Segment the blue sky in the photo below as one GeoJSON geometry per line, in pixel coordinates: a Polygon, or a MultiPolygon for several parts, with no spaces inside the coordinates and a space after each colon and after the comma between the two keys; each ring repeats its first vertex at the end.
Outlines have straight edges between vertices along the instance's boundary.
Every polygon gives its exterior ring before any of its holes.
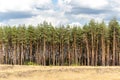
{"type": "Polygon", "coordinates": [[[53,4],[57,4],[58,0],[52,0],[53,4]]]}
{"type": "Polygon", "coordinates": [[[112,19],[113,17],[117,17],[118,20],[120,20],[120,1],[118,0],[0,0],[0,24],[3,25],[16,25],[23,24],[30,25],[28,24],[36,25],[43,22],[43,21],[47,21],[52,23],[53,25],[57,26],[61,24],[66,25],[66,24],[75,25],[84,25],[84,24],[89,22],[90,19],[94,19],[98,22],[100,22],[104,19],[107,24],[111,18],[112,19]]]}

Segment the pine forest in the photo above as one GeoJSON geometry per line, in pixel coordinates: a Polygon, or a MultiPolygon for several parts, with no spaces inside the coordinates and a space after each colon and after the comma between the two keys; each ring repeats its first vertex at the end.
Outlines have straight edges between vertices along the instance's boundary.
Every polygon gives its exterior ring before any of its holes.
{"type": "Polygon", "coordinates": [[[50,23],[47,23],[45,20],[42,24],[38,24],[37,26],[28,25],[30,26],[21,25],[17,26],[1,26],[0,29],[0,64],[7,64],[22,65],[31,64],[47,66],[51,65],[60,66],[70,66],[74,65],[81,66],[119,66],[120,64],[120,26],[117,20],[117,19],[114,18],[110,20],[108,24],[107,24],[103,21],[99,23],[100,22],[97,22],[93,19],[89,21],[89,23],[82,26],[78,26],[74,25],[75,26],[65,25],[67,26],[62,25],[58,26],[54,26],[50,23]]]}

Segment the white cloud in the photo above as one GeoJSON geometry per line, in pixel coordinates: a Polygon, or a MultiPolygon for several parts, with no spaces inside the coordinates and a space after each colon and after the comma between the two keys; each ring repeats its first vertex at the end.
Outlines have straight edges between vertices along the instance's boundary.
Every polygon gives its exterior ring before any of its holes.
{"type": "Polygon", "coordinates": [[[72,5],[73,6],[86,7],[97,9],[99,9],[103,8],[108,5],[108,2],[110,1],[106,0],[59,0],[59,5],[63,6],[63,5],[67,6],[71,6],[72,5]]]}
{"type": "Polygon", "coordinates": [[[83,26],[83,25],[79,23],[81,22],[72,22],[72,23],[68,25],[73,26],[83,26]]]}
{"type": "Polygon", "coordinates": [[[85,1],[81,0],[73,0],[75,1],[71,1],[71,3],[74,3],[80,6],[93,8],[96,9],[94,8],[98,9],[103,8],[107,5],[108,5],[108,1],[106,0],[83,0],[85,1]]]}
{"type": "Polygon", "coordinates": [[[78,14],[72,14],[75,13],[70,11],[72,11],[72,8],[77,7],[75,8],[79,7],[77,8],[81,7],[79,8],[84,8],[88,9],[86,8],[90,9],[90,7],[92,11],[92,9],[95,10],[93,9],[97,10],[95,11],[104,9],[109,6],[109,0],[58,0],[58,4],[61,10],[61,11],[65,13],[66,12],[71,12],[70,14],[63,15],[69,20],[68,24],[69,23],[72,25],[76,25],[74,24],[79,25],[83,25],[83,24],[88,22],[90,19],[94,19],[98,21],[96,22],[100,22],[107,16],[104,14],[108,14],[107,13],[103,13],[105,12],[98,14],[92,14],[86,13],[86,14],[78,12],[80,13],[78,14]]]}
{"type": "MultiPolygon", "coordinates": [[[[36,25],[43,22],[44,21],[51,22],[53,24],[51,25],[57,26],[61,24],[65,24],[67,20],[65,21],[61,20],[63,19],[59,20],[57,18],[51,17],[46,17],[38,16],[36,17],[29,18],[23,19],[12,19],[10,20],[5,24],[10,25],[16,25],[23,24],[28,25],[33,24],[31,25],[36,25]]],[[[4,25],[3,23],[2,25],[4,25]]]]}
{"type": "Polygon", "coordinates": [[[120,2],[117,0],[58,0],[58,2],[57,4],[53,4],[52,0],[0,0],[0,12],[18,11],[27,11],[31,13],[31,14],[35,14],[35,16],[32,16],[25,18],[10,19],[2,22],[0,24],[8,24],[13,25],[24,24],[28,25],[31,24],[35,25],[44,21],[45,20],[52,23],[54,25],[64,24],[77,25],[82,25],[87,22],[91,19],[94,19],[98,21],[98,22],[103,21],[101,20],[108,18],[109,20],[109,17],[116,16],[116,15],[120,17],[119,13],[120,11],[120,2]],[[73,14],[73,12],[71,10],[75,8],[76,10],[73,10],[74,11],[78,12],[77,14],[73,14]],[[83,13],[77,10],[80,10],[78,9],[82,9],[83,13]],[[87,11],[88,10],[93,10],[91,13],[91,15],[89,11],[87,11]],[[66,12],[71,12],[70,14],[66,14],[66,12]],[[107,10],[110,12],[107,12],[105,10],[107,10]],[[86,10],[85,12],[84,9],[86,9],[86,10]],[[102,12],[102,11],[105,11],[105,12],[102,12]],[[100,11],[100,12],[97,12],[98,11],[100,11]],[[112,10],[110,11],[108,10],[112,10]],[[95,10],[96,12],[95,14],[95,10]]]}
{"type": "Polygon", "coordinates": [[[54,12],[50,10],[51,11],[47,11],[43,12],[44,14],[36,16],[30,18],[16,19],[10,19],[9,21],[5,22],[8,26],[8,24],[11,25],[15,25],[24,24],[28,25],[33,24],[31,25],[36,25],[43,22],[44,21],[50,22],[53,24],[51,25],[57,26],[61,24],[65,24],[69,22],[69,20],[63,16],[62,15],[61,13],[54,12]],[[50,15],[47,14],[48,12],[49,14],[50,15]],[[46,14],[46,15],[45,16],[45,14],[46,14]],[[53,16],[52,17],[52,15],[53,15],[53,16]]]}
{"type": "Polygon", "coordinates": [[[58,0],[58,7],[61,9],[59,10],[63,12],[70,11],[72,7],[72,6],[67,4],[72,1],[70,0],[58,0]]]}
{"type": "Polygon", "coordinates": [[[39,5],[38,6],[42,5],[46,5],[52,3],[52,1],[50,0],[31,0],[34,1],[35,5],[39,5]]]}
{"type": "Polygon", "coordinates": [[[110,5],[112,10],[115,11],[116,11],[120,12],[120,1],[116,0],[110,0],[109,5],[110,5]]]}
{"type": "Polygon", "coordinates": [[[18,10],[30,10],[30,7],[33,1],[31,0],[0,0],[0,11],[4,11],[15,10],[13,11],[18,10]]]}
{"type": "Polygon", "coordinates": [[[6,25],[0,22],[0,26],[2,25],[6,25]]]}
{"type": "Polygon", "coordinates": [[[28,10],[32,10],[32,7],[36,5],[37,6],[41,6],[46,5],[52,2],[50,1],[52,0],[0,0],[0,12],[11,11],[19,11],[17,10],[22,11],[20,10],[24,11],[28,10]]]}

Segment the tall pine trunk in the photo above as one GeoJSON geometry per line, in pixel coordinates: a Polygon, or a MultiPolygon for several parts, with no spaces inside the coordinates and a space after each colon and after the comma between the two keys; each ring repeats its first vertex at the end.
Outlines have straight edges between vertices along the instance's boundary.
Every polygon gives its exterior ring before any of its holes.
{"type": "Polygon", "coordinates": [[[102,47],[101,45],[102,49],[102,66],[105,66],[105,42],[103,33],[101,37],[101,41],[102,45],[101,43],[102,47]]]}
{"type": "Polygon", "coordinates": [[[69,67],[71,62],[70,59],[71,61],[70,54],[70,46],[69,37],[68,39],[68,43],[67,41],[68,45],[67,47],[68,57],[68,61],[69,67]]]}
{"type": "Polygon", "coordinates": [[[30,41],[30,62],[32,62],[32,41],[30,41]]]}
{"type": "Polygon", "coordinates": [[[95,57],[95,66],[99,65],[98,64],[98,43],[99,45],[98,40],[98,36],[97,38],[96,44],[95,57]]]}
{"type": "Polygon", "coordinates": [[[90,62],[89,53],[90,55],[89,50],[89,45],[88,40],[86,34],[84,38],[85,38],[86,47],[87,51],[87,66],[91,65],[90,64],[90,62]]]}
{"type": "Polygon", "coordinates": [[[94,66],[94,34],[92,34],[92,41],[91,42],[92,46],[91,44],[92,50],[92,58],[91,65],[94,66]]]}
{"type": "Polygon", "coordinates": [[[46,54],[45,56],[46,52],[46,40],[44,35],[43,42],[43,64],[45,67],[46,63],[46,54]]]}
{"type": "Polygon", "coordinates": [[[109,48],[109,42],[107,42],[107,64],[105,65],[109,66],[110,64],[109,60],[110,62],[110,57],[109,53],[110,55],[109,48]]]}
{"type": "Polygon", "coordinates": [[[115,47],[116,43],[116,39],[115,34],[115,29],[114,27],[113,34],[113,56],[112,60],[113,58],[112,63],[113,67],[115,64],[115,52],[116,54],[115,49],[116,45],[115,47]]]}

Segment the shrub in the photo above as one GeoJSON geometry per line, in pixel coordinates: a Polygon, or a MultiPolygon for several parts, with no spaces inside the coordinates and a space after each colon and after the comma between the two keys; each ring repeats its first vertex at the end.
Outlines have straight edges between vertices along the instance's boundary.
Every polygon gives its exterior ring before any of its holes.
{"type": "Polygon", "coordinates": [[[34,62],[27,61],[23,64],[28,65],[38,65],[34,62]]]}

